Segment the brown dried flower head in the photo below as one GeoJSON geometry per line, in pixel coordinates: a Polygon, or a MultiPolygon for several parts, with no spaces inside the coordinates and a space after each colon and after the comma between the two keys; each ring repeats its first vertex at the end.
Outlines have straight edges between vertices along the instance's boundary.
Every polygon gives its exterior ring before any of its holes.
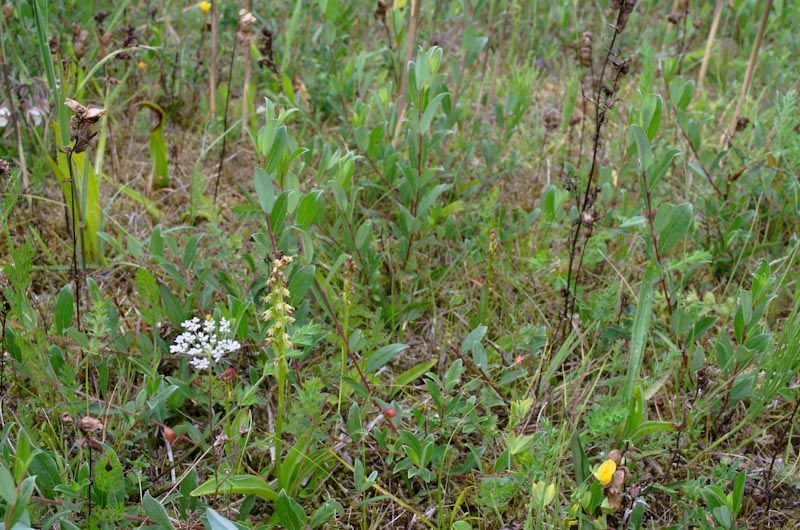
{"type": "Polygon", "coordinates": [[[72,30],[73,36],[73,50],[77,58],[80,59],[85,55],[88,50],[88,39],[89,35],[88,31],[77,24],[73,24],[72,30]]]}
{"type": "Polygon", "coordinates": [[[637,0],[612,0],[611,5],[611,11],[618,12],[617,25],[617,31],[620,32],[624,30],[627,24],[629,18],[635,7],[637,0]]]}
{"type": "Polygon", "coordinates": [[[259,61],[259,66],[263,68],[268,68],[274,75],[278,76],[279,74],[277,66],[274,59],[273,38],[273,33],[266,25],[261,28],[259,41],[258,44],[258,49],[261,55],[261,59],[259,61]]]}
{"type": "Polygon", "coordinates": [[[383,0],[378,0],[374,14],[375,18],[379,20],[383,20],[387,13],[388,9],[387,3],[383,0]]]}
{"type": "Polygon", "coordinates": [[[74,114],[70,122],[70,129],[71,139],[75,142],[72,148],[72,152],[77,153],[85,151],[89,146],[97,133],[91,131],[91,127],[105,114],[106,110],[101,108],[92,107],[88,107],[70,98],[65,98],[65,104],[74,114]]]}
{"type": "Polygon", "coordinates": [[[90,434],[101,431],[105,428],[102,422],[96,418],[89,416],[84,416],[79,420],[77,424],[80,429],[85,433],[90,434]]]}
{"type": "Polygon", "coordinates": [[[592,40],[593,36],[591,31],[584,31],[581,37],[579,51],[580,63],[583,68],[591,68],[592,64],[593,44],[592,40]]]}

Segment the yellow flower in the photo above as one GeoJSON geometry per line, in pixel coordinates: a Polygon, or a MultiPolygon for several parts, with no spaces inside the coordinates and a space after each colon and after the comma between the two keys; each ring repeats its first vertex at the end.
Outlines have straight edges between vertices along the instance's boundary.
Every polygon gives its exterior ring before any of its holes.
{"type": "Polygon", "coordinates": [[[397,10],[401,9],[405,7],[407,3],[407,0],[394,0],[393,5],[393,10],[397,10]]]}
{"type": "Polygon", "coordinates": [[[615,461],[609,459],[604,461],[594,473],[595,476],[602,486],[608,485],[611,481],[617,468],[617,465],[615,461]]]}
{"type": "Polygon", "coordinates": [[[212,3],[204,0],[199,3],[199,7],[201,11],[204,15],[208,15],[208,14],[212,8],[212,3]]]}
{"type": "Polygon", "coordinates": [[[143,61],[139,60],[136,65],[138,69],[142,71],[146,70],[147,66],[147,64],[143,61]]]}

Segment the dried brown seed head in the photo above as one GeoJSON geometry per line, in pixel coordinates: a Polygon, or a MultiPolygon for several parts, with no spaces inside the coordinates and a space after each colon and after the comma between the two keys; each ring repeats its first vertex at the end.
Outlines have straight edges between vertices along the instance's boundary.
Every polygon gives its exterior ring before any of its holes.
{"type": "Polygon", "coordinates": [[[584,31],[581,37],[579,51],[580,63],[583,68],[591,68],[592,64],[592,53],[593,49],[592,36],[592,32],[588,31],[584,31]]]}
{"type": "Polygon", "coordinates": [[[79,420],[77,424],[80,429],[85,433],[89,434],[101,431],[105,428],[102,422],[96,418],[89,416],[84,416],[79,420]]]}
{"type": "Polygon", "coordinates": [[[684,13],[680,12],[672,12],[667,15],[667,19],[670,24],[677,25],[684,17],[684,13]]]}
{"type": "Polygon", "coordinates": [[[383,20],[386,15],[388,11],[388,6],[384,0],[378,0],[374,14],[376,19],[383,20]]]}

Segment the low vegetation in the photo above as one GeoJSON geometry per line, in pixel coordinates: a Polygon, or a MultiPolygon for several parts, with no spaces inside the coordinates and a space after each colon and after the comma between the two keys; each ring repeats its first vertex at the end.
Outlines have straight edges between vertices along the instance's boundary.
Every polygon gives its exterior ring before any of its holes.
{"type": "Polygon", "coordinates": [[[598,2],[513,0],[216,0],[197,3],[133,0],[111,2],[14,0],[0,13],[0,294],[0,529],[412,529],[793,528],[800,525],[798,457],[800,332],[798,240],[800,213],[799,3],[782,0],[603,0],[598,2]]]}

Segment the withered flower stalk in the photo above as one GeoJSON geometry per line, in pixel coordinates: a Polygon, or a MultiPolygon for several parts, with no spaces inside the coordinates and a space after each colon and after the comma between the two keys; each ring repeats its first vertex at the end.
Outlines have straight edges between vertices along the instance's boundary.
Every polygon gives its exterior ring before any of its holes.
{"type": "MultiPolygon", "coordinates": [[[[70,192],[72,247],[73,245],[72,267],[75,295],[77,329],[81,329],[81,296],[82,276],[78,269],[78,228],[77,217],[79,213],[76,198],[75,180],[72,160],[73,154],[84,152],[91,144],[97,133],[92,131],[93,127],[105,113],[105,109],[87,107],[72,99],[66,97],[65,104],[74,114],[70,121],[70,138],[72,142],[71,146],[65,148],[69,174],[68,180],[70,192]]],[[[80,233],[80,245],[82,254],[81,265],[81,274],[85,266],[85,245],[83,229],[80,233]]]]}
{"type": "MultiPolygon", "coordinates": [[[[578,195],[575,202],[579,212],[570,237],[569,263],[566,286],[563,291],[564,301],[558,335],[563,338],[568,330],[575,308],[577,293],[577,284],[587,243],[593,232],[593,226],[598,217],[595,204],[599,190],[595,185],[599,164],[598,156],[601,143],[601,133],[608,110],[614,106],[619,79],[629,71],[631,59],[620,59],[614,50],[619,36],[627,25],[629,18],[635,7],[637,0],[612,0],[611,9],[618,13],[610,44],[607,50],[597,79],[593,79],[593,102],[595,109],[595,121],[591,162],[582,199],[578,195]],[[605,78],[610,65],[613,70],[613,76],[609,79],[605,78]],[[585,236],[579,252],[578,245],[582,235],[585,236]]],[[[591,55],[586,55],[591,49],[591,35],[583,34],[581,42],[581,54],[580,58],[582,63],[591,63],[591,55]]]]}
{"type": "Polygon", "coordinates": [[[237,36],[243,51],[243,59],[244,67],[242,97],[242,119],[243,127],[247,127],[250,104],[249,96],[252,72],[252,65],[251,48],[254,35],[253,27],[256,20],[252,13],[252,0],[248,1],[248,9],[242,9],[239,13],[240,18],[239,29],[237,36]]]}

